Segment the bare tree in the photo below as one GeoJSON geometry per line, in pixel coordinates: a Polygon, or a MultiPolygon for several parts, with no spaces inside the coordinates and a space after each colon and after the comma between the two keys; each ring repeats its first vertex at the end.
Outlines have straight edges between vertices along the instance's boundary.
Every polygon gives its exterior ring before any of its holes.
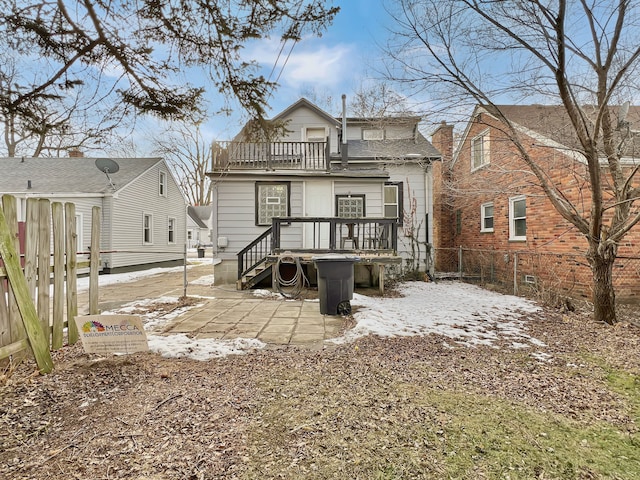
{"type": "Polygon", "coordinates": [[[211,167],[211,142],[204,140],[199,121],[193,124],[175,123],[163,134],[153,140],[155,153],[165,158],[173,171],[185,196],[191,205],[210,205],[212,198],[212,184],[206,173],[211,167]]]}
{"type": "Polygon", "coordinates": [[[354,94],[349,103],[350,114],[356,117],[379,118],[398,116],[415,115],[411,110],[406,100],[406,98],[392,88],[388,82],[384,81],[377,81],[367,84],[362,83],[354,94]]]}
{"type": "Polygon", "coordinates": [[[51,87],[73,89],[89,75],[107,91],[112,91],[117,97],[116,105],[165,118],[176,119],[186,118],[200,107],[204,86],[190,83],[184,79],[196,68],[206,70],[211,81],[224,96],[234,99],[254,116],[263,117],[268,95],[275,84],[257,73],[257,64],[241,55],[242,48],[256,39],[277,35],[284,41],[297,41],[305,32],[320,33],[332,20],[339,7],[326,8],[323,0],[285,0],[281,1],[243,0],[228,0],[196,2],[143,0],[132,2],[115,2],[100,0],[81,0],[74,2],[63,0],[0,0],[0,49],[29,55],[37,60],[40,71],[36,81],[24,87],[5,107],[11,113],[25,108],[29,103],[50,92],[51,87]]]}
{"type": "Polygon", "coordinates": [[[624,117],[617,118],[618,105],[638,94],[637,73],[640,66],[639,4],[628,0],[608,1],[589,0],[551,2],[532,0],[464,0],[445,2],[437,0],[399,0],[394,15],[397,27],[395,43],[388,45],[394,61],[389,67],[389,77],[416,88],[414,93],[427,94],[456,111],[464,100],[486,105],[502,123],[511,143],[555,209],[582,234],[588,243],[587,256],[593,275],[595,320],[616,323],[615,300],[612,271],[620,242],[640,220],[637,204],[640,194],[637,162],[625,165],[625,144],[632,136],[624,117]],[[566,143],[573,147],[577,163],[586,167],[587,209],[575,203],[561,185],[551,181],[549,171],[532,156],[523,136],[499,107],[508,93],[516,98],[561,104],[571,127],[566,143]]]}

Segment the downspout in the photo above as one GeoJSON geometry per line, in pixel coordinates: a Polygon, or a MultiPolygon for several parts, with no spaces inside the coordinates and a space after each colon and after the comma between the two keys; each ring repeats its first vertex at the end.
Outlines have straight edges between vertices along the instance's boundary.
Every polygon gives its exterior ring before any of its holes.
{"type": "Polygon", "coordinates": [[[341,157],[341,164],[343,169],[347,169],[348,165],[348,154],[347,133],[346,110],[346,94],[342,94],[342,134],[341,157]]]}

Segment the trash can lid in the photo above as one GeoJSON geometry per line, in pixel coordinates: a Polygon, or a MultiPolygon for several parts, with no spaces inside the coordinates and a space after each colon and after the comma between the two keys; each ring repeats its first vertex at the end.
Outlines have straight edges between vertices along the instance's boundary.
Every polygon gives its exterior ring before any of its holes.
{"type": "Polygon", "coordinates": [[[331,253],[329,254],[325,254],[311,257],[311,260],[315,262],[323,262],[327,261],[336,262],[344,261],[353,262],[360,260],[360,257],[352,255],[341,254],[335,253],[331,253]]]}

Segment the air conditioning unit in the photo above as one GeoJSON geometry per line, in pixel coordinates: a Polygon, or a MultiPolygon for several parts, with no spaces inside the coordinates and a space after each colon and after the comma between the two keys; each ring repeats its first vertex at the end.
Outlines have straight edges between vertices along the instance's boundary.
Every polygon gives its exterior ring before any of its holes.
{"type": "Polygon", "coordinates": [[[218,249],[219,248],[226,248],[228,245],[228,238],[226,237],[218,237],[217,242],[218,249]]]}

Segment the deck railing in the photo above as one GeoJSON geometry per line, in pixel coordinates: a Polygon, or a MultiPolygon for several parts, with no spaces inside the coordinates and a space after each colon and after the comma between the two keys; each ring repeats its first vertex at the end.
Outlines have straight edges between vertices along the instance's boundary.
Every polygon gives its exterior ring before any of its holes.
{"type": "Polygon", "coordinates": [[[257,266],[265,262],[269,254],[280,253],[284,251],[328,253],[333,252],[349,252],[365,254],[396,255],[397,249],[398,224],[396,219],[384,218],[350,218],[328,217],[281,217],[272,219],[272,226],[250,244],[238,253],[238,280],[257,266]],[[305,243],[301,234],[299,243],[292,244],[290,239],[286,245],[282,240],[282,229],[291,228],[296,224],[302,224],[306,226],[305,243]]]}
{"type": "Polygon", "coordinates": [[[260,143],[242,142],[220,142],[215,145],[212,161],[212,171],[220,171],[239,169],[262,169],[266,170],[287,169],[325,171],[330,168],[329,156],[330,157],[329,143],[328,139],[323,142],[264,142],[260,143]]]}
{"type": "Polygon", "coordinates": [[[330,252],[339,251],[357,251],[369,253],[395,253],[397,249],[397,240],[398,224],[396,219],[386,218],[352,218],[330,217],[281,217],[272,219],[272,233],[273,237],[272,250],[277,253],[283,250],[302,251],[326,251],[330,252]],[[283,228],[297,223],[301,223],[307,226],[305,245],[283,245],[281,232],[283,228]]]}
{"type": "Polygon", "coordinates": [[[238,260],[238,279],[240,279],[247,273],[266,261],[267,255],[272,252],[273,243],[272,228],[269,228],[264,232],[250,244],[240,251],[237,256],[238,260]]]}

